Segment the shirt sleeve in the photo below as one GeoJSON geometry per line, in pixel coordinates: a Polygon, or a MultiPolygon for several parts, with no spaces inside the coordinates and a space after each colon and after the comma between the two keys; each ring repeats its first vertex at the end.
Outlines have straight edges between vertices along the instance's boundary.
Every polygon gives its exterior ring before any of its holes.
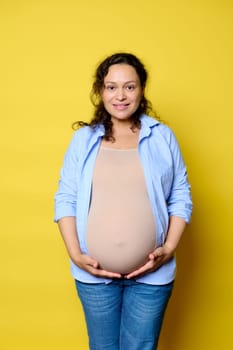
{"type": "Polygon", "coordinates": [[[58,189],[55,195],[55,214],[54,221],[57,222],[61,218],[67,216],[76,216],[77,192],[77,179],[78,157],[78,151],[77,138],[75,134],[66,152],[64,159],[62,168],[60,174],[60,178],[58,184],[58,189]]]}
{"type": "Polygon", "coordinates": [[[192,208],[191,187],[188,180],[187,170],[176,138],[173,132],[169,129],[170,133],[169,138],[169,146],[172,157],[173,163],[173,179],[171,189],[167,200],[168,216],[177,216],[183,218],[188,224],[190,221],[192,212],[192,208]]]}

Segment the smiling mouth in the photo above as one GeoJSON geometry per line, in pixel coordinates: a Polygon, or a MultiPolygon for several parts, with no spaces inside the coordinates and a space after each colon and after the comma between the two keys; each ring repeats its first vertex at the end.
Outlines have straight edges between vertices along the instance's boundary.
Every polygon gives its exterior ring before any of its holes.
{"type": "Polygon", "coordinates": [[[129,105],[130,104],[113,104],[113,106],[115,109],[122,110],[126,109],[129,105]]]}

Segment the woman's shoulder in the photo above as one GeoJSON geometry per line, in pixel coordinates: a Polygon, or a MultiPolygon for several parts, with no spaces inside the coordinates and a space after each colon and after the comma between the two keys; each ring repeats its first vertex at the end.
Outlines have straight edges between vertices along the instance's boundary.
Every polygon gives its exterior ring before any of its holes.
{"type": "Polygon", "coordinates": [[[169,137],[174,134],[171,128],[167,125],[162,122],[159,122],[158,127],[158,129],[160,132],[161,133],[166,137],[169,137]]]}
{"type": "Polygon", "coordinates": [[[74,136],[77,137],[81,137],[89,134],[91,131],[92,130],[90,126],[88,125],[83,125],[85,126],[80,126],[79,128],[74,131],[74,136]]]}
{"type": "Polygon", "coordinates": [[[78,129],[79,130],[74,131],[70,144],[70,149],[80,150],[80,152],[86,152],[84,151],[90,147],[90,146],[96,142],[96,140],[104,134],[103,128],[100,126],[93,128],[87,125],[85,125],[78,129]]]}
{"type": "Polygon", "coordinates": [[[85,125],[74,131],[73,138],[77,140],[83,140],[81,141],[89,140],[91,136],[92,137],[96,135],[98,135],[102,133],[102,129],[101,125],[99,126],[94,127],[94,128],[88,125],[85,125]]]}
{"type": "Polygon", "coordinates": [[[155,133],[159,132],[160,133],[166,138],[172,136],[170,135],[174,134],[172,130],[169,126],[165,124],[166,123],[158,118],[154,117],[152,117],[147,115],[143,115],[142,119],[143,123],[148,125],[155,133]]]}

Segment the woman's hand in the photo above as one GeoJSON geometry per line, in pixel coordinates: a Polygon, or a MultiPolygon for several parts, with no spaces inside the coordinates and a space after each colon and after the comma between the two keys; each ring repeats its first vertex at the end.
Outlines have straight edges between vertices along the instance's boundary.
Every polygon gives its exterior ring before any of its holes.
{"type": "Polygon", "coordinates": [[[156,248],[153,253],[149,254],[149,258],[147,262],[141,267],[123,277],[130,279],[131,278],[142,276],[148,273],[153,272],[159,268],[162,265],[168,262],[173,256],[177,248],[179,242],[184,231],[186,226],[186,222],[182,218],[174,216],[169,217],[169,226],[166,239],[164,246],[156,248]]]}
{"type": "Polygon", "coordinates": [[[69,256],[74,263],[76,265],[87,272],[97,277],[108,278],[120,278],[122,277],[120,273],[116,273],[108,271],[101,269],[98,262],[94,259],[89,256],[82,253],[80,247],[78,236],[76,229],[76,218],[71,216],[69,217],[65,217],[61,218],[58,222],[59,228],[63,238],[69,256]]]}
{"type": "Polygon", "coordinates": [[[120,278],[123,276],[119,273],[117,273],[108,271],[101,269],[98,262],[94,259],[87,255],[83,254],[79,254],[78,258],[74,259],[76,260],[73,259],[73,261],[77,266],[96,277],[109,278],[120,278]]]}
{"type": "Polygon", "coordinates": [[[174,254],[174,250],[170,248],[168,244],[165,243],[165,245],[161,247],[155,248],[154,252],[150,253],[148,257],[148,261],[141,267],[123,277],[130,279],[136,277],[140,277],[148,273],[153,272],[159,268],[162,265],[170,260],[174,254]]]}

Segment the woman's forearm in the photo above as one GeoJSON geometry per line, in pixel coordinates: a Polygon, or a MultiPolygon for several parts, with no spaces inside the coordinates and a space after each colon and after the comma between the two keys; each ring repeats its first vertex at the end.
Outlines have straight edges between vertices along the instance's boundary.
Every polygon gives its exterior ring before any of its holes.
{"type": "Polygon", "coordinates": [[[70,257],[74,262],[74,263],[78,261],[78,259],[82,253],[81,252],[81,251],[76,228],[76,221],[75,217],[71,216],[67,217],[65,217],[61,218],[58,222],[58,226],[65,244],[68,253],[70,257]]]}
{"type": "Polygon", "coordinates": [[[165,244],[167,247],[171,252],[175,252],[176,249],[179,243],[183,233],[185,229],[187,224],[186,223],[182,218],[174,216],[171,216],[170,218],[168,231],[166,239],[165,244]]]}

